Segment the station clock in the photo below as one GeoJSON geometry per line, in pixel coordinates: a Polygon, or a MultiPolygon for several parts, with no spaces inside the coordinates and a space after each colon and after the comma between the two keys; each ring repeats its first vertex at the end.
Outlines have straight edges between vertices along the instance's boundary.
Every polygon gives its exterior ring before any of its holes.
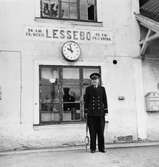
{"type": "Polygon", "coordinates": [[[80,57],[81,51],[80,47],[78,43],[73,41],[68,41],[64,43],[62,47],[62,54],[66,60],[71,61],[75,61],[80,57]]]}

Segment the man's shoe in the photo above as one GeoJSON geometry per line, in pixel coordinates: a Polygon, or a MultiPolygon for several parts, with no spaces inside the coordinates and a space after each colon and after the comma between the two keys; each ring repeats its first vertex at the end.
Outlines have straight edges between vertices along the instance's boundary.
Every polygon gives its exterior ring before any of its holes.
{"type": "Polygon", "coordinates": [[[99,150],[99,152],[105,153],[107,151],[103,150],[99,150]]]}
{"type": "Polygon", "coordinates": [[[91,150],[91,153],[95,153],[95,150],[91,150]]]}

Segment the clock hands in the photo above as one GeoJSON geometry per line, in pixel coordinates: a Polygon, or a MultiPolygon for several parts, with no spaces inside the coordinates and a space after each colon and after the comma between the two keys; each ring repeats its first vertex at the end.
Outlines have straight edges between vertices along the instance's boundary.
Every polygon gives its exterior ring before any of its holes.
{"type": "Polygon", "coordinates": [[[68,49],[72,54],[73,52],[73,50],[71,45],[73,44],[69,44],[69,47],[67,47],[67,51],[68,49]]]}

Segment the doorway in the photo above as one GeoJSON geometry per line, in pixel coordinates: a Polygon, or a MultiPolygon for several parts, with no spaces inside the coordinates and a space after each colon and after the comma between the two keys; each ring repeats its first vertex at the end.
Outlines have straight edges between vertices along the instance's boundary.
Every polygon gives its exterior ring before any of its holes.
{"type": "Polygon", "coordinates": [[[18,52],[13,52],[1,51],[0,54],[0,79],[0,109],[1,115],[0,120],[0,124],[8,126],[9,125],[17,123],[17,124],[22,122],[21,107],[21,68],[20,53],[18,52]]]}

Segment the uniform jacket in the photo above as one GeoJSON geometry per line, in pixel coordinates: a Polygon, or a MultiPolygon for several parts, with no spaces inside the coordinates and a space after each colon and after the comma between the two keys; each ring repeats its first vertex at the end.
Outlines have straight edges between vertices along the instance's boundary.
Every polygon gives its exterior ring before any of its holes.
{"type": "Polygon", "coordinates": [[[101,86],[98,86],[96,89],[93,85],[88,87],[87,86],[84,98],[84,112],[88,114],[88,116],[104,116],[106,112],[107,114],[108,112],[107,99],[106,95],[105,88],[101,86]]]}

